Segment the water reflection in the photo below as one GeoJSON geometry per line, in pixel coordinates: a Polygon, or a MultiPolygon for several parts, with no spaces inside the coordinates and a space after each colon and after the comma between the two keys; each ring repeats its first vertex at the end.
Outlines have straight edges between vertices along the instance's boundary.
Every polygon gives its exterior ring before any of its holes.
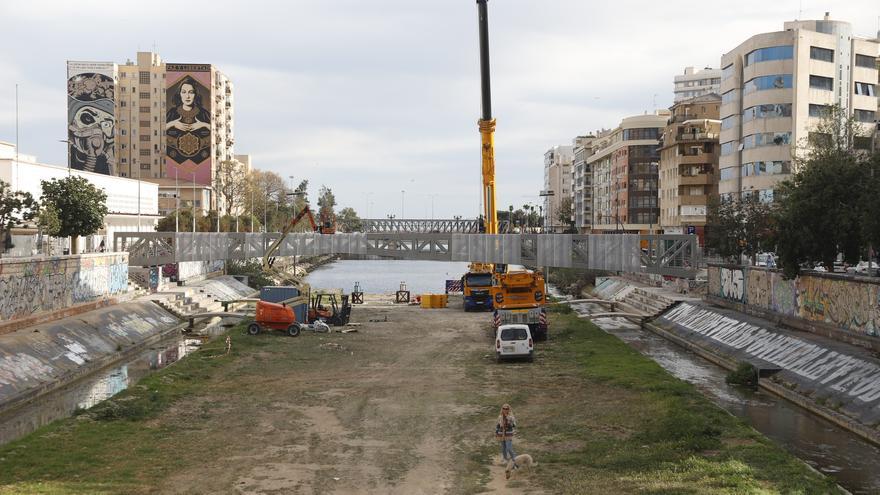
{"type": "MultiPolygon", "coordinates": [[[[727,385],[725,381],[726,371],[690,352],[650,332],[641,330],[638,325],[621,318],[601,318],[593,321],[603,330],[619,338],[643,354],[650,357],[676,377],[694,384],[708,398],[731,413],[745,420],[754,428],[818,470],[831,476],[853,494],[880,493],[880,472],[877,468],[877,461],[880,457],[880,449],[863,441],[858,437],[784,400],[760,391],[755,392],[727,385]]],[[[583,317],[592,312],[607,312],[599,306],[591,304],[573,304],[573,309],[583,317]]]]}
{"type": "Polygon", "coordinates": [[[29,404],[0,416],[0,444],[4,444],[21,437],[53,421],[70,416],[78,409],[87,409],[127,388],[152,372],[172,364],[200,347],[202,343],[202,339],[177,336],[171,339],[165,340],[118,364],[95,373],[79,381],[46,395],[29,404]]]}

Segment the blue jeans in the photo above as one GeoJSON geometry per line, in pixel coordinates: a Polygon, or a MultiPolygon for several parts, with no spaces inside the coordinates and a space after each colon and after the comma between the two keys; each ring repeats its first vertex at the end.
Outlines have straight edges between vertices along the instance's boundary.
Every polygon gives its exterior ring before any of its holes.
{"type": "Polygon", "coordinates": [[[512,439],[508,439],[506,440],[501,440],[501,444],[502,456],[504,460],[514,460],[516,456],[515,452],[513,451],[512,444],[512,439]]]}

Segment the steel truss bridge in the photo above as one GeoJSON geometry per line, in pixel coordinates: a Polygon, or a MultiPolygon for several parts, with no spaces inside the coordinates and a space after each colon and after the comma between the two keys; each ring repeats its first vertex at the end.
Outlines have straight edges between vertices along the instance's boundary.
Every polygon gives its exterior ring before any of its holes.
{"type": "MultiPolygon", "coordinates": [[[[473,234],[480,233],[480,221],[473,219],[390,219],[361,219],[362,231],[366,233],[469,233],[473,234]]],[[[499,221],[499,233],[509,233],[509,223],[505,221],[499,221]]]]}
{"type": "MultiPolygon", "coordinates": [[[[485,234],[450,232],[433,233],[399,232],[373,233],[368,232],[327,234],[307,233],[287,234],[275,256],[309,256],[329,254],[340,254],[405,259],[519,264],[540,267],[562,267],[636,273],[642,272],[693,279],[701,262],[696,235],[680,235],[599,234],[595,235],[547,234],[485,234]]],[[[182,262],[261,258],[269,246],[280,237],[280,233],[200,233],[120,232],[115,234],[113,250],[128,252],[130,266],[151,266],[182,262]]]]}

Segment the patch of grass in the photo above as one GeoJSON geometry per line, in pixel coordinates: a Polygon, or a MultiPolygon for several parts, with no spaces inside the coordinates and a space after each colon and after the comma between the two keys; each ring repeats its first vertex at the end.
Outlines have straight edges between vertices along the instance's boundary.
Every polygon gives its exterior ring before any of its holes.
{"type": "Polygon", "coordinates": [[[753,389],[757,389],[758,385],[758,371],[753,365],[747,362],[741,362],[738,366],[736,370],[729,372],[725,378],[725,383],[730,384],[737,385],[753,389]]]}
{"type": "Polygon", "coordinates": [[[654,493],[658,494],[707,493],[837,493],[834,482],[817,474],[739,420],[708,401],[691,385],[672,376],[651,360],[641,355],[626,344],[576,316],[555,313],[552,320],[554,338],[539,350],[539,356],[553,372],[532,381],[522,401],[509,401],[520,411],[521,436],[517,441],[518,452],[528,452],[541,462],[533,481],[551,493],[654,493]],[[540,418],[535,425],[525,422],[536,416],[540,418]]]}

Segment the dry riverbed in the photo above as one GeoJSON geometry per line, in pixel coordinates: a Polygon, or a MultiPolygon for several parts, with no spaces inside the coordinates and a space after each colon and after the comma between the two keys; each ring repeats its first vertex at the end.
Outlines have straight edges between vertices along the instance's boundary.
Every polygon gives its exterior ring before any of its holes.
{"type": "Polygon", "coordinates": [[[68,420],[56,422],[15,443],[0,448],[0,493],[295,493],[310,494],[641,493],[830,493],[833,485],[700,396],[691,386],[672,377],[654,363],[590,324],[567,315],[554,314],[552,341],[539,344],[535,363],[494,363],[489,313],[463,313],[458,306],[437,310],[374,304],[354,307],[352,321],[360,324],[356,333],[304,334],[297,338],[271,333],[251,337],[234,328],[232,354],[224,356],[221,339],[109,401],[68,420]],[[534,471],[506,481],[492,433],[498,409],[504,401],[512,404],[520,426],[516,452],[532,454],[539,464],[534,471]]]}

